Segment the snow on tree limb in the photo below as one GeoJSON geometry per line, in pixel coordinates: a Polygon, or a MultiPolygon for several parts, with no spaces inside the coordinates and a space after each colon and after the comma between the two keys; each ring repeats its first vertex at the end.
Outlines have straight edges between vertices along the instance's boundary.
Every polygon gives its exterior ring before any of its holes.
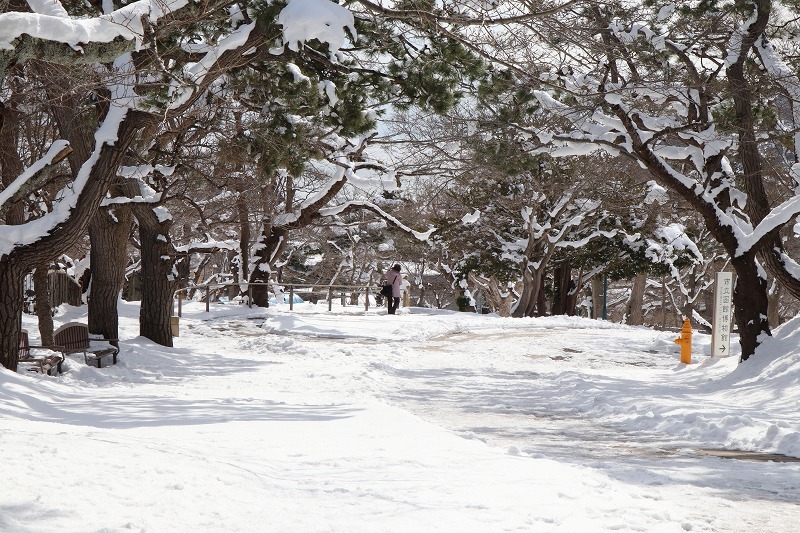
{"type": "Polygon", "coordinates": [[[179,85],[174,80],[167,93],[172,99],[168,108],[174,110],[186,104],[195,93],[196,87],[201,86],[206,76],[218,63],[220,58],[225,52],[235,50],[244,46],[257,23],[253,23],[241,26],[229,34],[221,38],[217,44],[207,52],[201,60],[185,68],[184,73],[190,85],[179,85]]]}
{"type": "Polygon", "coordinates": [[[36,176],[41,174],[44,170],[56,164],[65,158],[72,150],[67,141],[63,140],[58,140],[52,144],[45,155],[28,168],[0,193],[0,212],[4,211],[10,203],[17,201],[19,197],[29,193],[31,189],[36,187],[35,180],[36,176]],[[34,182],[33,186],[30,182],[34,182]]]}
{"type": "Polygon", "coordinates": [[[45,2],[41,0],[32,3],[39,9],[51,14],[12,12],[0,13],[0,49],[10,50],[15,48],[14,41],[25,34],[37,39],[60,42],[68,45],[77,50],[84,44],[93,43],[108,43],[116,39],[131,40],[140,45],[144,35],[144,18],[149,19],[150,23],[154,23],[162,16],[176,11],[188,4],[188,0],[139,0],[110,13],[87,19],[75,19],[67,17],[56,7],[45,9],[45,2]]]}
{"type": "MultiPolygon", "coordinates": [[[[668,178],[674,185],[687,191],[715,212],[722,225],[729,226],[739,244],[735,255],[742,255],[759,246],[770,233],[788,222],[800,212],[800,196],[794,197],[773,208],[769,215],[754,228],[748,219],[736,211],[726,208],[716,200],[722,190],[728,191],[732,202],[738,198],[742,205],[745,197],[734,188],[732,182],[724,181],[712,189],[678,169],[668,161],[690,162],[693,169],[702,177],[708,172],[708,160],[721,154],[731,145],[730,140],[717,138],[713,130],[704,132],[703,142],[699,146],[659,144],[650,145],[646,142],[654,134],[649,130],[640,129],[642,125],[649,126],[655,132],[660,127],[671,127],[670,119],[660,121],[628,106],[621,101],[617,104],[619,120],[611,120],[603,113],[595,112],[589,117],[585,113],[576,111],[542,91],[536,91],[535,96],[547,110],[569,120],[575,130],[562,134],[557,134],[540,129],[533,132],[540,140],[552,148],[547,152],[556,157],[585,155],[597,150],[607,150],[610,144],[637,158],[641,157],[634,151],[634,140],[641,146],[649,147],[651,156],[648,165],[651,170],[658,170],[662,178],[668,178]]],[[[687,132],[685,138],[698,140],[703,137],[687,132]]],[[[722,168],[731,168],[726,163],[722,168]]]]}
{"type": "Polygon", "coordinates": [[[63,189],[61,198],[54,205],[53,210],[40,218],[17,226],[0,225],[0,255],[7,255],[17,246],[31,244],[48,234],[60,224],[70,218],[73,209],[77,206],[78,198],[100,156],[101,151],[105,148],[113,145],[116,141],[119,128],[127,114],[129,109],[112,106],[109,111],[101,127],[95,135],[95,147],[91,155],[81,168],[71,188],[63,189]]]}
{"type": "Polygon", "coordinates": [[[321,209],[319,212],[320,216],[335,216],[350,211],[361,209],[369,210],[373,212],[402,231],[421,241],[427,241],[438,229],[431,227],[427,232],[420,232],[410,228],[372,202],[353,200],[334,207],[321,209]]]}
{"type": "Polygon", "coordinates": [[[236,241],[210,241],[208,242],[191,242],[185,245],[175,246],[173,247],[175,252],[179,254],[214,253],[222,250],[239,251],[239,243],[236,241]]]}
{"type": "Polygon", "coordinates": [[[757,21],[759,13],[757,9],[754,9],[749,19],[745,21],[742,25],[733,32],[729,40],[728,47],[728,53],[725,61],[728,66],[738,63],[746,55],[749,48],[746,38],[751,31],[751,29],[757,21]]]}
{"type": "Polygon", "coordinates": [[[739,245],[736,255],[739,256],[746,253],[756,246],[771,232],[787,223],[800,213],[800,196],[793,196],[771,210],[769,214],[749,233],[741,231],[741,224],[737,225],[737,229],[739,229],[738,239],[739,245]]]}
{"type": "MultiPolygon", "coordinates": [[[[20,225],[8,225],[0,226],[0,256],[10,254],[15,247],[34,243],[43,238],[70,218],[78,204],[79,198],[104,150],[107,150],[117,142],[120,129],[129,111],[129,107],[134,95],[130,79],[133,68],[130,56],[126,55],[118,59],[113,67],[121,76],[117,83],[109,86],[109,93],[115,97],[111,102],[107,115],[95,133],[95,145],[93,151],[78,171],[74,181],[60,192],[60,196],[53,206],[53,210],[39,218],[20,225]]],[[[62,150],[65,145],[61,144],[62,150]]]]}

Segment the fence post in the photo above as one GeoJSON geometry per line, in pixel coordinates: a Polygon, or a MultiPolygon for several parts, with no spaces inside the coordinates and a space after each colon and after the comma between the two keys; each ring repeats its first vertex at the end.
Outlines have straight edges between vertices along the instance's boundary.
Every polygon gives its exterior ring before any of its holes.
{"type": "Polygon", "coordinates": [[[206,296],[205,301],[206,313],[210,312],[210,285],[206,285],[206,296]]]}
{"type": "Polygon", "coordinates": [[[289,296],[290,300],[289,305],[290,311],[293,311],[294,288],[294,286],[293,285],[289,285],[289,296]]]}
{"type": "Polygon", "coordinates": [[[182,302],[183,298],[182,289],[178,291],[178,317],[182,317],[182,302]]]}
{"type": "Polygon", "coordinates": [[[369,286],[365,286],[365,311],[368,311],[369,309],[369,297],[370,293],[369,290],[369,286]]]}
{"type": "Polygon", "coordinates": [[[332,286],[329,286],[328,289],[328,295],[327,293],[328,299],[328,312],[332,311],[332,298],[333,290],[332,286]]]}
{"type": "Polygon", "coordinates": [[[248,283],[247,293],[248,295],[248,307],[251,308],[252,308],[252,295],[251,284],[248,283]]]}

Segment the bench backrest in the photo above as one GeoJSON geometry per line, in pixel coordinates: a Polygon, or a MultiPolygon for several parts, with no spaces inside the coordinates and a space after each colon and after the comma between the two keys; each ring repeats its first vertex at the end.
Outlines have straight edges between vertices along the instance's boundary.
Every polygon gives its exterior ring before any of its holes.
{"type": "Polygon", "coordinates": [[[54,333],[54,344],[61,346],[68,350],[85,349],[89,347],[89,339],[88,326],[80,323],[68,323],[58,328],[54,333]]]}
{"type": "Polygon", "coordinates": [[[27,359],[30,355],[30,348],[28,332],[26,329],[22,329],[20,334],[19,355],[18,354],[19,359],[27,359]]]}

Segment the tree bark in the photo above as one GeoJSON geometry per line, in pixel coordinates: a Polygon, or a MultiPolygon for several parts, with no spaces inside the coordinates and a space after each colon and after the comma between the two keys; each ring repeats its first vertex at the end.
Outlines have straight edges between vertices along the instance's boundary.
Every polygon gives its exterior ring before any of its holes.
{"type": "Polygon", "coordinates": [[[41,344],[45,346],[52,346],[54,343],[53,339],[54,327],[52,312],[49,282],[48,267],[49,263],[40,263],[35,269],[33,276],[35,296],[35,310],[38,320],[38,326],[41,339],[41,344]]]}
{"type": "Polygon", "coordinates": [[[553,299],[551,311],[551,315],[562,315],[567,314],[566,300],[569,292],[570,270],[568,266],[564,265],[557,265],[553,271],[553,299]]]}
{"type": "Polygon", "coordinates": [[[175,268],[169,232],[172,220],[160,220],[150,207],[136,208],[136,216],[139,223],[141,248],[142,278],[142,296],[140,312],[140,334],[158,344],[169,347],[173,346],[173,340],[170,321],[172,315],[173,293],[178,286],[178,274],[175,268]]]}
{"type": "Polygon", "coordinates": [[[512,314],[513,317],[530,317],[535,316],[536,310],[539,303],[539,297],[541,289],[542,277],[539,272],[530,268],[530,261],[524,258],[522,268],[522,289],[520,297],[512,314]]]}
{"type": "MultiPolygon", "coordinates": [[[[25,170],[18,152],[19,120],[21,113],[0,101],[0,178],[4,187],[9,185],[25,170]]],[[[5,224],[10,225],[22,224],[24,220],[24,207],[22,202],[15,202],[5,214],[5,224]]]]}
{"type": "Polygon", "coordinates": [[[731,263],[736,273],[737,278],[734,290],[734,304],[735,320],[739,330],[742,355],[740,360],[745,361],[752,355],[759,344],[759,336],[772,334],[767,320],[768,310],[767,283],[765,279],[761,276],[753,254],[745,254],[744,256],[734,257],[731,263]]]}
{"type": "Polygon", "coordinates": [[[11,371],[16,371],[19,359],[19,348],[21,332],[21,320],[24,302],[23,298],[24,278],[27,270],[20,263],[0,260],[0,364],[11,371]]]}
{"type": "Polygon", "coordinates": [[[127,258],[126,248],[132,226],[132,215],[129,208],[123,207],[111,211],[105,209],[99,210],[89,226],[89,233],[91,244],[90,264],[91,284],[88,300],[88,325],[90,333],[100,335],[108,339],[119,339],[118,300],[124,284],[127,258]]]}
{"type": "Polygon", "coordinates": [[[252,303],[260,307],[269,307],[269,284],[272,271],[271,266],[275,258],[279,256],[285,247],[288,231],[280,227],[276,227],[269,223],[265,223],[257,251],[255,253],[255,264],[250,276],[250,294],[252,298],[252,303]]]}
{"type": "Polygon", "coordinates": [[[592,304],[592,319],[602,319],[603,299],[603,278],[599,275],[592,278],[591,282],[592,304]]]}
{"type": "Polygon", "coordinates": [[[538,279],[538,286],[539,286],[537,299],[536,300],[536,308],[530,316],[545,316],[547,308],[547,301],[546,294],[544,289],[545,281],[545,272],[542,270],[537,273],[538,279]]]}
{"type": "Polygon", "coordinates": [[[647,276],[645,273],[639,273],[634,278],[630,297],[628,302],[627,317],[627,324],[632,325],[642,325],[644,322],[644,312],[643,305],[647,276]]]}
{"type": "MultiPolygon", "coordinates": [[[[5,256],[0,259],[0,364],[15,372],[18,365],[20,334],[21,336],[21,319],[24,303],[23,293],[25,270],[18,261],[13,263],[5,256]]],[[[11,184],[24,169],[18,153],[19,112],[0,101],[0,179],[5,187],[11,184]]],[[[22,204],[18,202],[7,211],[5,217],[5,224],[12,225],[22,224],[24,220],[24,209],[22,204]]]]}
{"type": "Polygon", "coordinates": [[[250,213],[245,194],[240,191],[237,198],[236,204],[239,222],[240,234],[239,240],[240,244],[240,263],[236,267],[234,280],[238,282],[244,281],[249,278],[249,273],[250,259],[249,250],[251,234],[249,217],[250,213]]]}
{"type": "MultiPolygon", "coordinates": [[[[495,278],[484,277],[478,275],[471,271],[468,276],[470,283],[481,288],[490,306],[502,317],[510,317],[514,298],[514,292],[507,287],[503,290],[501,290],[499,283],[495,278]]],[[[423,304],[419,303],[416,305],[420,306],[423,304]]],[[[424,286],[422,290],[424,293],[424,286]]]]}
{"type": "Polygon", "coordinates": [[[571,276],[572,270],[569,264],[562,264],[554,269],[554,279],[555,291],[552,312],[553,315],[564,315],[573,316],[577,299],[577,292],[574,281],[571,276]]]}
{"type": "Polygon", "coordinates": [[[782,289],[782,285],[778,283],[775,283],[768,296],[768,321],[771,326],[777,326],[781,324],[780,309],[780,301],[782,289]]]}

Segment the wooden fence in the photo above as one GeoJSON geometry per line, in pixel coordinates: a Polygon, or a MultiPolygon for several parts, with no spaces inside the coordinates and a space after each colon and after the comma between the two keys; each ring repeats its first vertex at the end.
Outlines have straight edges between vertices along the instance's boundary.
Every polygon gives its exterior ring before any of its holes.
{"type": "Polygon", "coordinates": [[[252,287],[266,285],[271,288],[270,292],[275,295],[276,303],[280,297],[287,301],[277,303],[284,305],[288,303],[290,311],[294,309],[294,301],[296,296],[316,304],[321,300],[326,301],[328,305],[328,311],[332,310],[333,301],[338,299],[343,307],[348,304],[358,306],[358,300],[363,294],[365,311],[369,309],[370,301],[369,294],[378,294],[380,288],[375,286],[361,285],[354,286],[348,285],[281,284],[271,283],[250,283],[246,284],[232,283],[212,283],[204,285],[196,285],[176,290],[173,294],[173,301],[177,300],[177,316],[181,316],[183,295],[195,291],[204,291],[204,299],[206,306],[206,312],[210,312],[210,305],[214,292],[226,287],[239,287],[241,292],[245,286],[248,298],[248,306],[252,305],[252,287]]]}

